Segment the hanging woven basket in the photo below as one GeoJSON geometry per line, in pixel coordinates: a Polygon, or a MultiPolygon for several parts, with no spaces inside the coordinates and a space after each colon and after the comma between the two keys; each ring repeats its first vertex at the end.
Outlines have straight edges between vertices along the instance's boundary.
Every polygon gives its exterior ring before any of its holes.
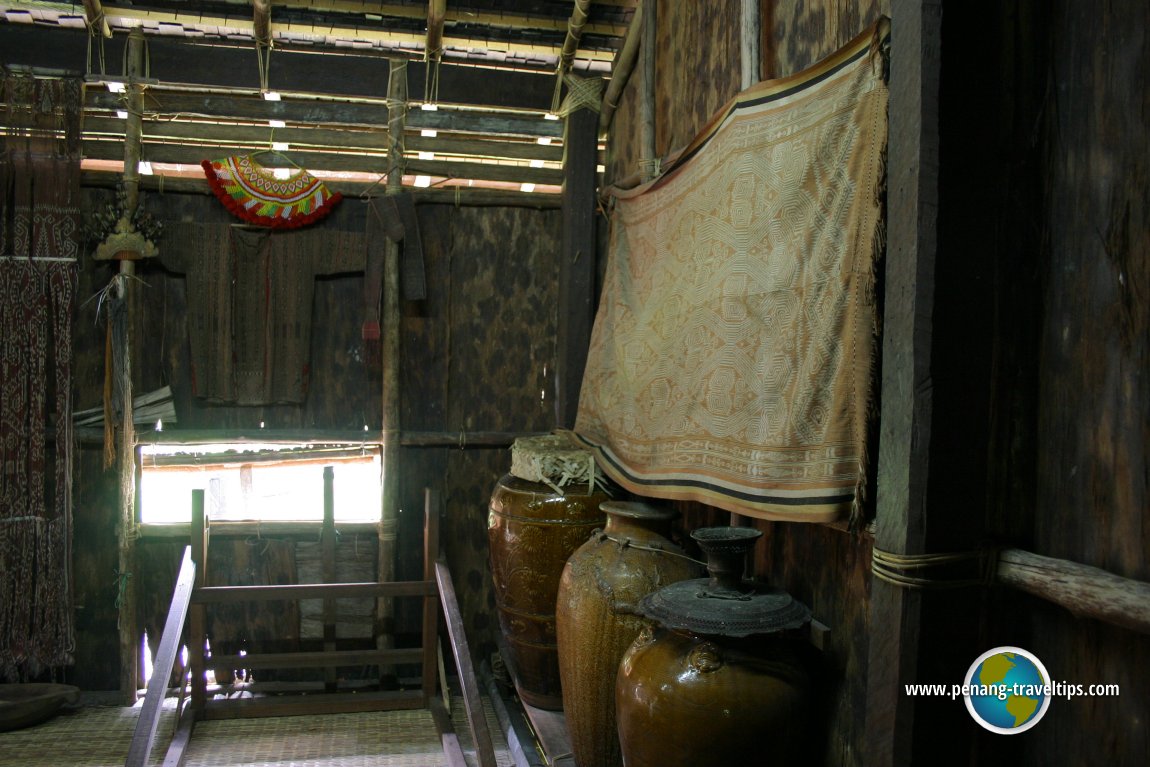
{"type": "Polygon", "coordinates": [[[205,160],[201,164],[213,193],[235,216],[249,223],[280,229],[298,228],[312,224],[326,217],[342,198],[341,193],[331,193],[323,183],[304,169],[298,169],[287,179],[276,178],[273,171],[258,164],[251,155],[225,157],[218,160],[205,160]]]}

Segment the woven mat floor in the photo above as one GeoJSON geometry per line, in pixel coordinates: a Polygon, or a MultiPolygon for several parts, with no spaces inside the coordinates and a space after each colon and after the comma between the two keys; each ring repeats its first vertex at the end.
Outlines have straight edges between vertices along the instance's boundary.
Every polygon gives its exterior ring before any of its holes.
{"type": "MultiPolygon", "coordinates": [[[[294,717],[278,717],[198,722],[187,751],[185,767],[440,767],[446,763],[440,740],[430,713],[424,710],[294,717]]],[[[43,724],[0,734],[0,767],[122,767],[140,708],[89,705],[63,712],[43,724]]],[[[499,767],[513,767],[514,761],[489,700],[483,701],[499,767]]],[[[452,699],[452,720],[469,765],[478,764],[460,698],[452,699]]],[[[175,724],[175,709],[166,705],[158,727],[157,742],[149,764],[160,765],[175,724]]]]}

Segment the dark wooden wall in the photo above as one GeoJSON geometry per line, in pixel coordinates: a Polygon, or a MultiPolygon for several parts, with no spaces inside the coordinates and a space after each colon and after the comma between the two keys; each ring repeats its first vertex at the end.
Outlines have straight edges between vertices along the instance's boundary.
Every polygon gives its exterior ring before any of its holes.
{"type": "MultiPolygon", "coordinates": [[[[1096,566],[1135,580],[1150,580],[1148,509],[1150,294],[1148,91],[1150,5],[1126,0],[1100,7],[1016,0],[1000,4],[945,3],[942,29],[938,243],[931,331],[933,415],[927,443],[930,465],[924,514],[929,538],[960,549],[1002,544],[1096,566]]],[[[1033,650],[1058,682],[1119,684],[1120,697],[1054,701],[1046,720],[1025,736],[1003,739],[973,723],[960,702],[921,701],[911,735],[913,763],[1145,764],[1150,748],[1145,722],[1150,718],[1150,645],[1142,635],[1072,615],[1038,599],[994,587],[924,596],[916,681],[953,683],[981,651],[1009,643],[1033,650]]],[[[871,539],[827,527],[755,523],[768,534],[756,553],[755,573],[795,593],[831,629],[825,654],[827,738],[818,748],[825,764],[865,764],[868,643],[892,627],[869,624],[871,539]]],[[[661,4],[657,70],[657,152],[665,153],[685,143],[715,107],[734,94],[738,78],[732,3],[661,4]],[[695,93],[677,69],[693,57],[705,57],[707,93],[695,93]]],[[[890,2],[763,1],[763,76],[785,76],[811,64],[848,41],[880,13],[890,14],[890,2]]],[[[638,71],[624,94],[609,145],[609,174],[619,180],[638,170],[638,71]]],[[[716,509],[685,507],[684,528],[726,521],[716,509]]]]}
{"type": "MultiPolygon", "coordinates": [[[[956,219],[975,206],[956,201],[963,194],[990,194],[979,243],[994,256],[994,352],[987,531],[991,538],[1045,555],[1088,564],[1134,580],[1150,581],[1150,454],[1150,386],[1146,377],[1150,355],[1150,118],[1150,5],[1128,0],[1087,7],[1077,3],[1015,0],[988,17],[964,8],[955,13],[943,41],[971,38],[975,51],[995,51],[992,60],[970,72],[971,57],[959,53],[943,61],[965,102],[953,104],[950,115],[971,127],[983,109],[995,119],[974,136],[991,150],[975,169],[969,162],[974,151],[957,149],[951,171],[956,219]]],[[[1045,719],[1026,737],[1003,739],[979,732],[976,759],[994,755],[1033,765],[1084,763],[1145,764],[1150,758],[1150,698],[1150,644],[1145,635],[1070,615],[1067,611],[1024,595],[994,591],[986,604],[986,647],[1012,643],[1034,651],[1057,681],[1120,684],[1120,697],[1055,699],[1045,719]]],[[[956,128],[951,138],[960,147],[971,137],[956,128]]],[[[972,229],[968,220],[953,220],[951,230],[972,229]]]]}
{"type": "MultiPolygon", "coordinates": [[[[853,534],[834,527],[757,521],[753,524],[766,533],[756,549],[755,576],[787,590],[812,608],[814,618],[830,627],[822,657],[818,737],[812,747],[815,761],[831,765],[862,765],[866,701],[871,538],[865,533],[853,534]]],[[[712,0],[688,3],[658,2],[658,47],[656,55],[656,150],[661,156],[683,147],[729,99],[737,94],[740,82],[739,3],[712,0]]],[[[883,13],[889,13],[889,3],[866,0],[825,1],[762,1],[762,77],[776,77],[797,73],[850,41],[883,13]]],[[[623,94],[608,145],[608,183],[636,173],[640,154],[639,101],[641,61],[623,94]]],[[[697,504],[681,504],[680,534],[697,527],[730,523],[729,514],[697,504]]]]}
{"type": "MultiPolygon", "coordinates": [[[[551,210],[418,206],[429,292],[425,300],[402,303],[401,427],[416,431],[546,431],[555,424],[548,378],[554,370],[559,212],[551,210]]],[[[164,429],[255,430],[262,421],[267,429],[378,430],[381,416],[381,363],[378,351],[361,340],[363,275],[348,275],[317,279],[313,312],[310,391],[306,404],[250,407],[205,404],[192,396],[188,376],[187,301],[184,277],[166,273],[158,264],[141,264],[133,375],[137,394],[169,383],[173,388],[179,422],[164,429]]],[[[437,486],[447,503],[442,535],[478,661],[495,648],[486,539],[487,499],[495,482],[511,463],[505,450],[466,445],[466,437],[455,448],[402,448],[397,561],[397,578],[422,579],[424,486],[437,486]]],[[[115,527],[118,488],[114,471],[103,469],[100,445],[84,444],[77,474],[76,559],[79,638],[74,681],[89,690],[118,687],[115,527]]],[[[292,582],[298,577],[299,540],[215,539],[210,567],[221,583],[292,582]]],[[[283,650],[300,646],[298,612],[239,610],[218,614],[210,628],[220,652],[245,647],[283,650]]],[[[182,542],[143,538],[138,547],[138,622],[155,643],[173,588],[182,542]]],[[[94,407],[102,401],[104,332],[93,301],[80,308],[77,319],[77,408],[94,407]]],[[[148,193],[142,203],[162,219],[226,223],[229,215],[209,196],[148,193]]],[[[397,600],[395,631],[399,645],[418,642],[420,600],[397,600]]],[[[363,203],[348,199],[322,226],[362,231],[365,219],[363,203]]],[[[86,260],[81,273],[81,298],[91,296],[111,279],[113,267],[86,260]]],[[[374,557],[375,541],[363,541],[355,556],[374,557]]],[[[89,189],[88,198],[96,205],[107,193],[89,189]]],[[[341,562],[352,556],[345,543],[340,550],[341,562]]]]}

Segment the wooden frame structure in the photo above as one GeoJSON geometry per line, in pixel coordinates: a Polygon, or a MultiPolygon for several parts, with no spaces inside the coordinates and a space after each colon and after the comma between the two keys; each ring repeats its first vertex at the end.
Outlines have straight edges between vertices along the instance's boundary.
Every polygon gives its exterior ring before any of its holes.
{"type": "MultiPolygon", "coordinates": [[[[439,551],[440,495],[436,490],[425,489],[424,578],[419,581],[269,585],[265,586],[207,586],[207,559],[210,537],[210,518],[205,514],[203,490],[193,491],[191,545],[187,547],[144,704],[124,767],[144,767],[153,748],[159,716],[187,617],[191,698],[184,704],[182,670],[179,721],[163,763],[165,767],[180,767],[196,720],[414,709],[429,708],[441,737],[449,766],[466,765],[463,751],[452,728],[450,715],[436,691],[439,651],[439,611],[442,607],[457,669],[468,722],[481,767],[495,767],[493,744],[483,713],[480,694],[448,566],[439,551]],[[233,602],[311,599],[324,599],[324,650],[316,652],[278,653],[212,657],[212,664],[252,668],[325,668],[325,694],[277,697],[273,699],[209,700],[206,679],[205,629],[207,605],[233,602]],[[423,597],[422,645],[419,649],[336,650],[334,600],[340,598],[423,597]],[[336,691],[335,667],[347,665],[387,664],[421,663],[421,687],[413,690],[343,693],[336,691]]],[[[323,572],[326,581],[335,579],[335,533],[332,491],[333,473],[329,467],[324,474],[323,572]]]]}

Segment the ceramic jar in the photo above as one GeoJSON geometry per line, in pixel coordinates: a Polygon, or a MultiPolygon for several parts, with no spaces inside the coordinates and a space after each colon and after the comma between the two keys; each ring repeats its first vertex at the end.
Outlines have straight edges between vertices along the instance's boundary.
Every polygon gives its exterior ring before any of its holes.
{"type": "Polygon", "coordinates": [[[617,724],[625,767],[721,767],[799,763],[812,716],[810,683],[800,631],[809,622],[809,610],[781,591],[760,588],[742,580],[745,556],[760,532],[749,528],[705,528],[691,533],[707,556],[710,579],[683,581],[655,592],[641,602],[640,611],[659,625],[644,630],[623,656],[616,680],[617,724]]]}
{"type": "Polygon", "coordinates": [[[701,575],[702,569],[669,540],[671,521],[678,515],[673,510],[644,503],[611,501],[600,506],[607,516],[605,529],[595,533],[568,559],[561,578],[556,608],[556,623],[563,705],[574,761],[580,767],[619,767],[623,761],[616,732],[615,701],[615,678],[622,656],[649,621],[636,612],[641,598],[666,585],[701,575]]]}
{"type": "Polygon", "coordinates": [[[567,559],[605,520],[598,506],[610,498],[599,485],[573,484],[557,490],[544,483],[530,481],[508,474],[498,481],[489,501],[488,535],[494,590],[503,643],[502,650],[521,700],[533,706],[553,710],[562,708],[562,700],[555,626],[555,607],[560,577],[567,559]]]}

